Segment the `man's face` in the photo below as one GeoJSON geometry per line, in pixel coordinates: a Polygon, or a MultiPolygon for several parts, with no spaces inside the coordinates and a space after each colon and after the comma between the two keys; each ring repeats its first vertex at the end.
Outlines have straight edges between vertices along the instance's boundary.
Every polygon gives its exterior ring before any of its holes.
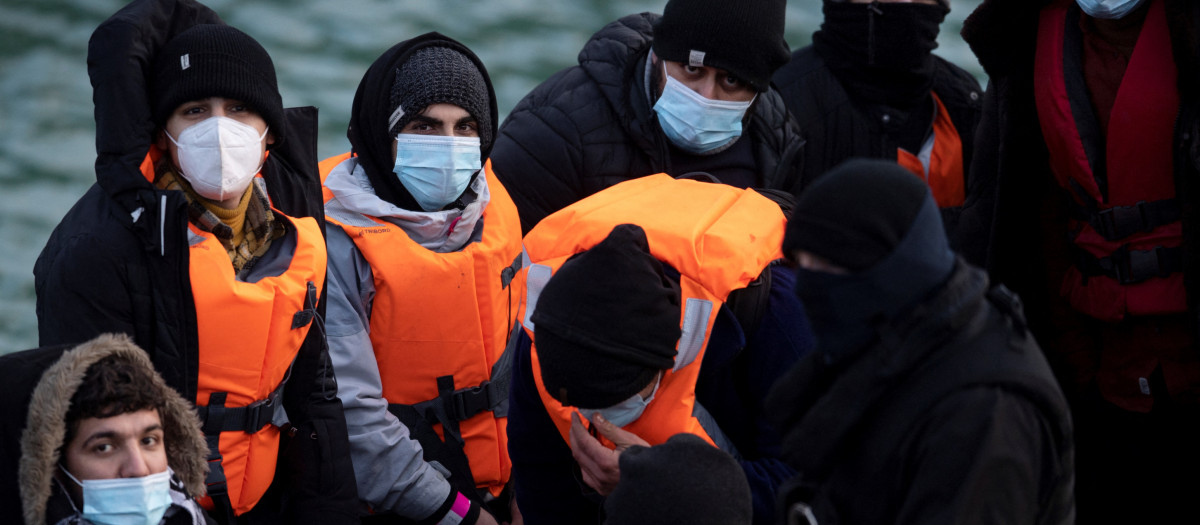
{"type": "MultiPolygon", "coordinates": [[[[679,62],[663,60],[667,74],[702,96],[711,100],[744,102],[752,100],[756,93],[753,87],[743,80],[722,69],[705,66],[693,66],[679,62]]],[[[666,83],[667,78],[663,77],[658,87],[658,92],[661,93],[666,83]]]]}
{"type": "MultiPolygon", "coordinates": [[[[73,438],[64,448],[63,465],[78,481],[141,477],[166,471],[168,465],[164,441],[164,432],[157,409],[145,409],[105,418],[87,418],[80,420],[73,438]]],[[[73,483],[64,483],[72,488],[77,501],[81,493],[80,487],[73,483]]]]}
{"type": "MultiPolygon", "coordinates": [[[[173,111],[162,129],[177,141],[181,133],[188,128],[211,117],[223,116],[251,126],[261,135],[267,130],[267,124],[261,116],[242,101],[220,97],[211,97],[183,103],[173,111]]],[[[170,152],[174,165],[179,166],[177,147],[161,131],[156,141],[160,149],[170,152]]],[[[262,139],[262,147],[264,154],[267,146],[274,143],[274,135],[269,133],[262,139]]]]}
{"type": "MultiPolygon", "coordinates": [[[[475,138],[479,137],[478,123],[474,117],[470,115],[468,111],[456,105],[445,103],[439,103],[428,106],[401,129],[400,134],[407,134],[462,137],[475,138]]],[[[392,142],[392,158],[394,163],[396,155],[396,140],[392,142]]]]}

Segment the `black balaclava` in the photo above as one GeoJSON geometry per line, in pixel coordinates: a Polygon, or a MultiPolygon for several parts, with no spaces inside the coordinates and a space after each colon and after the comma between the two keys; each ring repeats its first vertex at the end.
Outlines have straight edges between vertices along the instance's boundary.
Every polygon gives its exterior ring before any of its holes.
{"type": "Polygon", "coordinates": [[[615,227],[605,239],[590,249],[567,260],[546,284],[531,315],[543,382],[547,391],[565,405],[594,408],[610,407],[632,396],[650,384],[659,372],[673,367],[680,335],[680,291],[678,285],[665,274],[662,263],[652,256],[644,230],[636,225],[624,224],[615,227]]]}
{"type": "MultiPolygon", "coordinates": [[[[480,126],[481,160],[486,161],[492,146],[491,138],[496,136],[498,117],[495,93],[486,69],[477,56],[462,44],[436,32],[431,32],[397,44],[380,56],[368,69],[355,93],[347,136],[376,193],[380,198],[406,210],[418,210],[422,209],[393,172],[392,142],[395,138],[388,121],[394,111],[393,90],[397,83],[397,72],[420,50],[431,47],[446,48],[457,52],[474,64],[486,85],[487,99],[487,110],[477,109],[485,118],[475,115],[480,126]]],[[[433,100],[428,103],[445,102],[455,103],[471,112],[472,108],[447,100],[433,100]]],[[[414,114],[424,111],[423,107],[410,112],[414,114]]]]}
{"type": "Polygon", "coordinates": [[[937,206],[926,184],[896,163],[876,160],[850,160],[837,166],[800,195],[789,224],[784,246],[786,254],[803,249],[850,271],[849,275],[799,269],[796,276],[796,293],[803,303],[817,338],[817,348],[832,365],[855,354],[874,340],[879,325],[896,317],[930,295],[947,280],[954,266],[955,257],[949,246],[937,206]]]}
{"type": "Polygon", "coordinates": [[[862,4],[833,0],[824,0],[823,9],[825,18],[820,30],[813,34],[813,46],[850,95],[857,99],[905,110],[923,101],[931,90],[935,65],[931,51],[937,47],[937,38],[941,24],[950,9],[944,4],[888,3],[876,2],[862,4]]]}

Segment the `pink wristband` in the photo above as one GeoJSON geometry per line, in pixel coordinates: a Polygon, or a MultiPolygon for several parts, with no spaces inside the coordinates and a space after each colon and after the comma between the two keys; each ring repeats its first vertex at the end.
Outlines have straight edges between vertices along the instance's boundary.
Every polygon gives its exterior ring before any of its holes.
{"type": "Polygon", "coordinates": [[[461,524],[465,516],[469,513],[471,505],[470,500],[461,493],[457,493],[457,497],[450,510],[442,520],[438,522],[438,525],[457,525],[461,524]]]}

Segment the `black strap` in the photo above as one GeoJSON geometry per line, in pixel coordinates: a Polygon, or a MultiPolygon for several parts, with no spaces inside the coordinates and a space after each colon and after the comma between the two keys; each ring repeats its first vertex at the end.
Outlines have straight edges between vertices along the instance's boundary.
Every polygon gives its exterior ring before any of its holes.
{"type": "Polygon", "coordinates": [[[1155,201],[1142,201],[1130,206],[1117,206],[1100,210],[1090,198],[1082,204],[1076,199],[1072,199],[1070,208],[1073,218],[1088,222],[1096,232],[1109,241],[1117,241],[1138,233],[1149,232],[1160,226],[1179,221],[1182,215],[1180,203],[1177,199],[1167,199],[1155,201]]]}
{"type": "Polygon", "coordinates": [[[1182,272],[1184,268],[1183,247],[1155,247],[1148,250],[1133,250],[1124,244],[1108,256],[1098,258],[1076,246],[1072,245],[1077,268],[1086,276],[1108,276],[1123,285],[1135,284],[1156,277],[1166,277],[1173,273],[1182,272]]]}
{"type": "Polygon", "coordinates": [[[291,372],[290,367],[287,374],[273,392],[265,399],[257,400],[249,405],[241,407],[228,408],[223,405],[226,397],[226,392],[220,392],[212,393],[208,406],[198,406],[197,411],[202,423],[202,430],[207,435],[215,435],[221,432],[234,431],[241,431],[252,434],[262,429],[272,421],[275,411],[282,403],[282,392],[291,372]],[[220,405],[214,405],[213,400],[219,395],[221,401],[220,405]]]}
{"type": "MultiPolygon", "coordinates": [[[[205,440],[209,451],[206,458],[209,468],[205,481],[207,494],[211,499],[214,505],[214,510],[223,514],[226,519],[225,523],[236,523],[231,501],[229,497],[226,477],[223,470],[223,460],[219,448],[219,433],[206,433],[205,440]]],[[[209,421],[222,425],[227,410],[224,406],[227,396],[226,392],[215,392],[210,396],[208,413],[209,421]]]]}
{"type": "Polygon", "coordinates": [[[506,289],[510,284],[522,267],[524,253],[523,250],[520,254],[519,252],[511,264],[501,270],[501,279],[502,289],[506,289]]]}
{"type": "Polygon", "coordinates": [[[768,265],[755,280],[751,282],[745,287],[731,291],[727,297],[725,303],[737,320],[741,327],[745,338],[747,342],[753,339],[761,324],[762,319],[768,308],[772,283],[772,272],[770,267],[781,262],[777,260],[768,265]]]}

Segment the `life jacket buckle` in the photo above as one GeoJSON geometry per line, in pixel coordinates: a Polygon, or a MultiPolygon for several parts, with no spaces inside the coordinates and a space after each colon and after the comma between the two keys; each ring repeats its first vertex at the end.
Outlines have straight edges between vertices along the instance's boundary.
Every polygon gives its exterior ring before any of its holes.
{"type": "Polygon", "coordinates": [[[490,381],[485,381],[479,385],[454,391],[450,397],[451,401],[449,409],[450,413],[458,421],[464,421],[483,411],[490,410],[492,406],[490,381]]]}

